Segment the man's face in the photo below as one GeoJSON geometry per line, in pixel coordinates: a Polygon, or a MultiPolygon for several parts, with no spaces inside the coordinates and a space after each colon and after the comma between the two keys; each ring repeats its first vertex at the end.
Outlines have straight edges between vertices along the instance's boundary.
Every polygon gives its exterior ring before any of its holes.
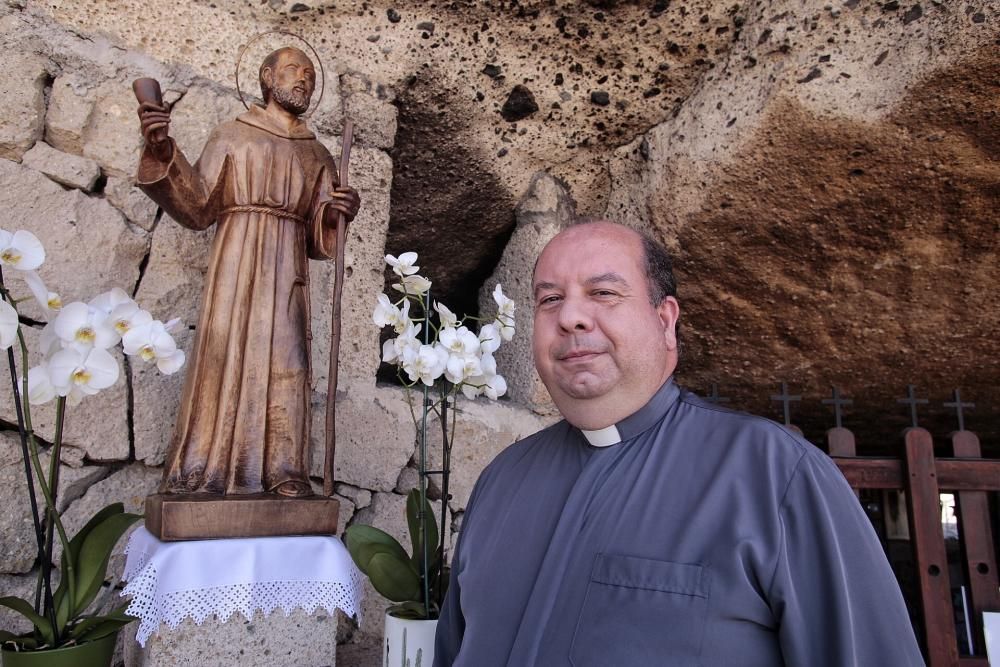
{"type": "Polygon", "coordinates": [[[286,110],[296,115],[304,114],[308,109],[311,97],[315,87],[315,71],[310,60],[301,52],[297,50],[286,50],[281,53],[275,66],[271,73],[271,90],[270,94],[273,100],[286,110]]]}
{"type": "Polygon", "coordinates": [[[601,428],[627,416],[644,405],[669,376],[676,364],[675,326],[678,314],[677,300],[670,296],[658,306],[651,305],[641,240],[633,231],[610,223],[595,223],[572,227],[555,237],[541,253],[534,275],[534,319],[533,350],[536,367],[557,406],[570,422],[583,428],[601,428]],[[590,414],[590,408],[597,408],[601,414],[590,414]]]}

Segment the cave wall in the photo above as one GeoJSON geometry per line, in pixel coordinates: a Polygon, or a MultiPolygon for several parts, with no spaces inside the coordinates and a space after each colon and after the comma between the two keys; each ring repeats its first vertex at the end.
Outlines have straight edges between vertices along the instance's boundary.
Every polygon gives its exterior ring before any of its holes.
{"type": "MultiPolygon", "coordinates": [[[[855,400],[845,418],[865,451],[892,451],[908,413],[895,402],[911,383],[929,401],[920,414],[938,438],[955,427],[945,402],[955,386],[977,406],[966,418],[993,456],[999,454],[998,316],[998,30],[1000,2],[808,0],[614,2],[377,2],[10,0],[0,5],[0,40],[15,60],[0,76],[0,192],[8,229],[31,228],[52,248],[48,283],[71,298],[123,285],[157,316],[179,316],[194,325],[210,236],[181,230],[131,185],[140,144],[129,82],[139,74],[159,77],[177,106],[172,130],[186,153],[196,155],[212,126],[242,110],[233,81],[236,57],[251,35],[277,27],[302,34],[315,46],[326,71],[326,95],[309,122],[336,154],[345,117],[357,123],[351,178],[366,202],[349,238],[337,476],[344,521],[374,522],[403,535],[403,496],[413,484],[413,427],[400,389],[376,380],[379,336],[369,316],[384,277],[381,255],[416,250],[436,293],[457,311],[489,313],[496,281],[517,300],[519,336],[498,357],[511,391],[502,404],[470,403],[462,417],[451,510],[456,526],[477,473],[501,448],[557,418],[530,362],[530,269],[544,242],[580,215],[603,215],[652,232],[675,253],[682,311],[681,383],[703,393],[714,383],[738,407],[777,418],[781,412],[770,399],[782,381],[803,398],[791,416],[818,443],[833,417],[821,401],[833,385],[855,400]]],[[[124,498],[134,510],[156,483],[177,406],[180,377],[160,378],[140,366],[70,419],[67,512],[77,521],[104,502],[124,498]]],[[[14,592],[31,588],[30,530],[18,501],[16,440],[0,432],[4,535],[18,545],[0,565],[0,590],[14,592]]],[[[321,444],[331,266],[313,265],[315,446],[321,444]]],[[[348,645],[359,651],[380,633],[381,601],[371,593],[362,627],[348,645]]],[[[253,44],[246,61],[253,62],[284,38],[271,36],[253,44]]],[[[255,66],[242,66],[241,85],[255,95],[255,66]]],[[[41,415],[40,434],[51,432],[51,415],[41,415]]]]}

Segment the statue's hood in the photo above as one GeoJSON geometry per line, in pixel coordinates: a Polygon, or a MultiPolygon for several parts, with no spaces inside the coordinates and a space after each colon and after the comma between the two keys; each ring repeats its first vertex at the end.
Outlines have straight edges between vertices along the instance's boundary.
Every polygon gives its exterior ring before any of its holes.
{"type": "Polygon", "coordinates": [[[263,107],[254,105],[245,113],[237,117],[237,120],[272,134],[289,139],[315,139],[315,135],[307,126],[305,121],[301,118],[297,118],[295,125],[288,131],[269,115],[263,107]]]}

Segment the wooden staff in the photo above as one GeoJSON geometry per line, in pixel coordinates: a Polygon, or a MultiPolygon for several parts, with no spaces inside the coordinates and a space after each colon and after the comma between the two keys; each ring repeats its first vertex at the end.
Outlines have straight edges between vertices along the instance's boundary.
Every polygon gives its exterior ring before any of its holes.
{"type": "MultiPolygon", "coordinates": [[[[337,248],[335,281],[334,286],[327,396],[325,431],[324,495],[332,496],[334,492],[334,464],[336,444],[335,426],[336,410],[336,395],[338,380],[339,354],[341,335],[341,314],[346,234],[346,220],[344,214],[340,212],[337,223],[337,248]]],[[[353,137],[353,123],[346,119],[342,137],[342,150],[339,171],[340,187],[348,186],[348,166],[353,137]]]]}

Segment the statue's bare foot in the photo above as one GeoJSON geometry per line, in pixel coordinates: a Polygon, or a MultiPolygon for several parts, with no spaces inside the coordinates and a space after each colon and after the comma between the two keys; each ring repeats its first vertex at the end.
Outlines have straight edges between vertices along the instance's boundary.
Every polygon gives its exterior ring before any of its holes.
{"type": "Polygon", "coordinates": [[[314,495],[310,485],[304,482],[295,480],[288,480],[277,485],[273,490],[277,494],[288,497],[304,497],[314,495]]]}

